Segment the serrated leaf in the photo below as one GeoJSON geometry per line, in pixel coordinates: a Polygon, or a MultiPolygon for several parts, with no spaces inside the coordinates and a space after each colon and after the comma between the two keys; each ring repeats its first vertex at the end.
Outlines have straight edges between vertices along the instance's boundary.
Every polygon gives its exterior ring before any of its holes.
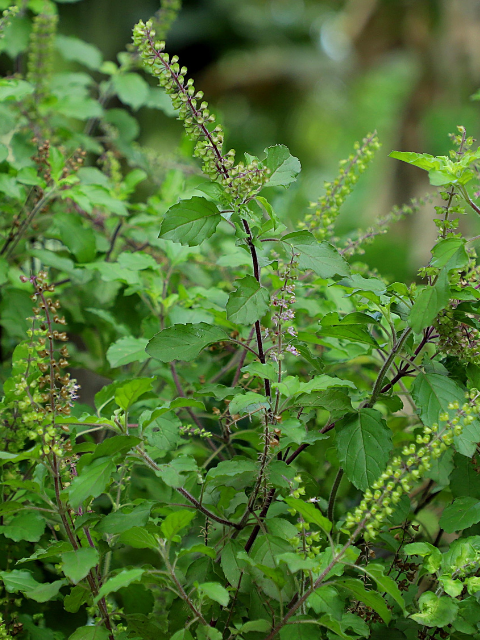
{"type": "Polygon", "coordinates": [[[106,356],[109,363],[112,368],[123,366],[135,362],[144,362],[148,357],[148,356],[145,350],[149,340],[143,338],[125,337],[118,340],[109,347],[106,356]]]}
{"type": "Polygon", "coordinates": [[[163,330],[156,334],[149,342],[146,349],[147,354],[156,359],[167,363],[176,360],[190,361],[196,358],[201,351],[208,345],[227,339],[226,333],[218,327],[209,325],[203,322],[195,324],[190,323],[174,325],[163,330]]]}
{"type": "Polygon", "coordinates": [[[228,319],[236,323],[250,325],[263,317],[269,309],[269,303],[270,297],[267,289],[261,286],[253,276],[248,275],[243,278],[235,281],[236,291],[232,292],[229,297],[226,308],[228,319]]]}
{"type": "Polygon", "coordinates": [[[291,155],[289,149],[284,145],[276,145],[265,149],[267,155],[264,164],[270,171],[270,175],[268,181],[265,186],[285,186],[295,181],[297,176],[301,170],[301,165],[299,159],[291,155]]]}
{"type": "Polygon", "coordinates": [[[440,526],[447,533],[452,533],[460,531],[480,522],[480,503],[476,498],[465,496],[454,499],[452,504],[446,507],[443,512],[439,522],[440,526]]]}
{"type": "Polygon", "coordinates": [[[65,575],[75,584],[82,580],[98,562],[99,558],[98,551],[94,548],[87,547],[89,548],[81,548],[75,551],[69,551],[62,554],[62,568],[65,575]]]}
{"type": "Polygon", "coordinates": [[[358,489],[365,491],[380,475],[384,471],[389,459],[389,454],[393,447],[391,432],[379,412],[373,409],[362,409],[358,413],[347,415],[335,428],[337,453],[348,478],[358,489]]]}
{"type": "Polygon", "coordinates": [[[350,268],[344,259],[340,256],[335,248],[327,242],[319,243],[311,233],[307,231],[297,231],[289,234],[283,237],[281,241],[292,246],[296,253],[299,253],[298,260],[298,265],[301,270],[312,270],[319,276],[323,278],[331,278],[336,275],[344,276],[348,276],[350,272],[350,268]]]}
{"type": "Polygon", "coordinates": [[[183,200],[171,207],[166,213],[160,229],[159,237],[177,242],[183,245],[196,246],[213,235],[220,220],[221,216],[215,204],[205,198],[195,196],[188,200],[183,200]]]}

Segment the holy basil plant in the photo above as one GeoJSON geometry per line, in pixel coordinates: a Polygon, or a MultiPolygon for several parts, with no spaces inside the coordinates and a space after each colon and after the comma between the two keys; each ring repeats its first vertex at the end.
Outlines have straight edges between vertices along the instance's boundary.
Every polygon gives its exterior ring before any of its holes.
{"type": "Polygon", "coordinates": [[[334,227],[340,208],[380,146],[376,134],[368,134],[340,166],[340,173],[308,211],[289,216],[286,189],[299,178],[300,162],[281,144],[241,159],[225,145],[224,131],[177,57],[166,52],[165,36],[179,9],[179,0],[166,0],[152,20],[134,26],[133,41],[115,62],[105,61],[94,46],[57,32],[57,10],[54,2],[29,0],[6,9],[2,19],[0,48],[26,72],[0,79],[0,189],[2,204],[0,259],[2,351],[0,557],[0,637],[39,640],[263,640],[480,638],[480,421],[480,276],[473,239],[458,231],[458,215],[480,213],[477,199],[480,153],[461,126],[449,158],[397,151],[390,155],[427,171],[441,198],[433,209],[438,234],[418,283],[389,282],[352,257],[392,223],[418,210],[423,201],[395,208],[365,232],[338,239],[334,227]],[[173,158],[139,145],[136,111],[151,109],[182,121],[187,141],[173,158]]]}

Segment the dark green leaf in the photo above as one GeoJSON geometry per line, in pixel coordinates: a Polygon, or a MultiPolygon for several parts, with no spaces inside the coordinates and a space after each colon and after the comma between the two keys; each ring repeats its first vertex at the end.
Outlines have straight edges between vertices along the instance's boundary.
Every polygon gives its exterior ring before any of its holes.
{"type": "Polygon", "coordinates": [[[136,568],[134,569],[127,569],[123,570],[112,578],[110,578],[103,584],[94,600],[95,603],[102,598],[110,593],[115,592],[122,588],[127,586],[134,582],[139,581],[144,572],[143,569],[136,568]]]}
{"type": "Polygon", "coordinates": [[[98,551],[94,548],[89,547],[85,548],[82,548],[75,551],[69,551],[62,554],[62,568],[65,575],[75,584],[84,578],[88,573],[98,562],[99,558],[98,551]]]}
{"type": "Polygon", "coordinates": [[[85,500],[90,497],[94,498],[99,496],[104,490],[111,478],[112,473],[115,468],[115,465],[111,458],[100,458],[93,461],[92,464],[83,469],[79,476],[74,478],[71,485],[68,489],[71,506],[76,509],[85,500]]]}
{"type": "Polygon", "coordinates": [[[374,610],[383,620],[387,624],[391,621],[391,613],[380,593],[372,590],[366,590],[363,584],[360,580],[349,578],[341,578],[335,581],[334,585],[342,587],[353,595],[356,600],[358,600],[374,610]]]}

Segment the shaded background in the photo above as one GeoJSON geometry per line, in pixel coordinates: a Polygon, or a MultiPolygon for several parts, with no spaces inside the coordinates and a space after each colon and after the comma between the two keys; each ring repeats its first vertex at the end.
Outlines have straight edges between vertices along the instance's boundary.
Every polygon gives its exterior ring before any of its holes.
{"type": "MultiPolygon", "coordinates": [[[[301,178],[280,205],[280,213],[294,223],[305,214],[309,200],[315,200],[322,192],[323,181],[335,177],[339,159],[349,155],[354,142],[376,128],[383,147],[346,204],[338,224],[339,233],[371,224],[375,217],[387,212],[393,206],[430,191],[425,172],[386,157],[392,149],[447,154],[451,146],[448,136],[460,124],[466,125],[469,135],[479,136],[480,104],[470,99],[480,85],[480,0],[187,0],[167,40],[167,51],[178,54],[220,118],[227,131],[227,146],[259,155],[269,145],[284,142],[301,161],[303,168],[301,178]]],[[[154,0],[85,0],[75,4],[60,4],[60,30],[98,45],[106,59],[114,59],[130,39],[133,24],[152,15],[160,6],[154,0]]],[[[399,279],[414,278],[417,268],[429,258],[429,248],[436,237],[431,204],[413,218],[397,225],[367,249],[365,260],[384,274],[399,279]]],[[[169,154],[181,139],[181,124],[161,114],[143,109],[138,113],[142,127],[141,142],[169,154]]],[[[472,234],[480,232],[473,213],[465,223],[472,234]]]]}

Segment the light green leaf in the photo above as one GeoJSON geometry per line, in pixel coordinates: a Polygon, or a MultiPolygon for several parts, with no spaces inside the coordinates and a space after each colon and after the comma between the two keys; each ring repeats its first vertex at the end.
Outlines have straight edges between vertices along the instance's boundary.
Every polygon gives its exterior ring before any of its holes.
{"type": "Polygon", "coordinates": [[[47,583],[39,584],[35,589],[29,590],[24,592],[25,596],[37,602],[42,603],[49,601],[57,596],[61,587],[66,584],[66,580],[58,580],[52,583],[47,583]]]}
{"type": "Polygon", "coordinates": [[[100,458],[93,461],[92,464],[83,469],[81,473],[73,479],[72,483],[68,490],[71,506],[76,509],[85,500],[90,497],[95,498],[99,496],[104,490],[111,477],[112,473],[115,469],[115,465],[111,458],[100,458]]]}
{"type": "Polygon", "coordinates": [[[432,256],[431,266],[442,269],[443,267],[447,266],[447,271],[460,268],[466,265],[469,259],[465,249],[465,238],[447,238],[438,242],[432,250],[432,256]]]}
{"type": "Polygon", "coordinates": [[[117,542],[128,545],[134,548],[143,548],[158,549],[158,543],[155,537],[144,528],[142,527],[135,526],[124,532],[118,538],[117,542]]]}
{"type": "Polygon", "coordinates": [[[221,218],[219,211],[214,203],[202,197],[195,196],[188,200],[183,200],[171,207],[166,213],[160,229],[159,237],[168,239],[183,245],[196,246],[212,236],[221,218]]]}
{"type": "Polygon", "coordinates": [[[231,415],[239,414],[241,415],[249,413],[253,413],[261,409],[267,409],[270,405],[270,403],[265,396],[252,392],[247,392],[244,394],[237,394],[231,401],[229,405],[229,411],[231,415]]]}
{"type": "Polygon", "coordinates": [[[210,325],[203,323],[191,324],[192,323],[174,325],[163,330],[156,334],[149,342],[146,349],[147,354],[156,359],[167,363],[176,360],[190,361],[195,359],[202,350],[207,346],[213,343],[228,339],[226,333],[218,327],[210,325]]]}
{"type": "Polygon", "coordinates": [[[36,581],[30,571],[22,570],[14,570],[9,572],[5,571],[0,572],[0,577],[3,581],[5,588],[8,593],[12,593],[30,591],[38,587],[40,583],[36,581]]]}
{"type": "Polygon", "coordinates": [[[265,149],[267,155],[264,164],[270,171],[269,179],[265,186],[286,186],[295,181],[297,176],[301,170],[301,165],[299,159],[291,155],[289,149],[283,145],[276,145],[265,149]]]}
{"type": "Polygon", "coordinates": [[[9,78],[2,78],[0,81],[0,102],[9,100],[12,101],[20,101],[30,95],[34,92],[34,86],[28,82],[19,79],[9,78]]]}
{"type": "Polygon", "coordinates": [[[12,519],[8,525],[2,526],[0,528],[0,532],[8,538],[16,542],[23,540],[30,542],[36,542],[40,539],[44,532],[46,524],[44,518],[35,512],[23,512],[12,519]]]}
{"type": "Polygon", "coordinates": [[[176,449],[181,440],[181,436],[179,430],[181,423],[179,419],[174,415],[169,418],[162,417],[163,409],[152,411],[144,411],[139,418],[139,423],[149,444],[158,448],[164,451],[172,451],[176,449]]]}
{"type": "Polygon", "coordinates": [[[122,102],[132,107],[132,109],[136,110],[147,102],[150,92],[149,84],[137,73],[125,73],[116,75],[113,78],[113,86],[116,93],[122,102]]]}
{"type": "Polygon", "coordinates": [[[229,598],[229,594],[227,590],[219,583],[215,582],[206,582],[199,585],[198,588],[198,592],[202,595],[206,595],[211,599],[217,602],[224,607],[228,606],[229,598]]]}
{"type": "Polygon", "coordinates": [[[125,410],[129,409],[142,395],[151,391],[154,378],[136,378],[129,381],[115,390],[115,401],[119,407],[125,410]]]}
{"type": "Polygon", "coordinates": [[[362,409],[357,413],[348,415],[337,424],[335,430],[337,453],[348,478],[358,489],[365,491],[378,478],[385,468],[389,459],[389,454],[393,447],[391,432],[379,412],[373,409],[362,409]]]}
{"type": "Polygon", "coordinates": [[[384,592],[394,600],[405,613],[406,606],[405,601],[398,586],[396,581],[388,575],[384,575],[384,567],[378,564],[370,563],[364,567],[367,575],[369,575],[375,581],[378,591],[384,592]]]}
{"type": "Polygon", "coordinates": [[[57,35],[55,43],[56,47],[61,53],[63,57],[67,60],[78,62],[93,70],[98,70],[102,63],[102,55],[99,49],[93,45],[71,36],[57,35]]]}
{"type": "Polygon", "coordinates": [[[94,600],[95,604],[103,597],[122,588],[126,587],[132,583],[140,580],[144,572],[144,569],[135,568],[137,569],[127,569],[122,571],[113,577],[107,580],[100,589],[94,600]]]}
{"type": "Polygon", "coordinates": [[[453,622],[456,617],[458,609],[458,602],[447,596],[443,596],[439,597],[431,591],[427,591],[421,595],[418,603],[420,612],[409,616],[414,620],[420,624],[429,627],[444,627],[453,622]]]}
{"type": "Polygon", "coordinates": [[[82,221],[81,217],[71,213],[67,214],[57,214],[55,217],[55,222],[59,229],[62,242],[76,258],[79,262],[86,263],[91,262],[95,259],[96,253],[95,236],[93,230],[89,227],[84,227],[82,221]]]}
{"type": "Polygon", "coordinates": [[[164,520],[161,525],[161,529],[164,535],[167,540],[173,540],[177,533],[190,524],[190,522],[194,519],[196,514],[194,510],[181,510],[170,514],[164,520]]]}
{"type": "Polygon", "coordinates": [[[114,368],[126,365],[135,362],[144,362],[148,357],[145,351],[148,341],[147,339],[130,337],[125,337],[118,340],[109,347],[106,355],[111,367],[114,368]]]}
{"type": "Polygon", "coordinates": [[[319,243],[311,233],[307,231],[299,231],[288,234],[282,238],[282,242],[291,245],[295,252],[299,252],[298,265],[301,270],[312,270],[319,276],[323,278],[331,278],[336,275],[345,276],[349,275],[350,271],[349,266],[332,245],[325,242],[319,243]]]}
{"type": "Polygon", "coordinates": [[[76,584],[85,577],[92,568],[98,564],[99,558],[98,551],[94,548],[88,547],[86,548],[82,548],[75,551],[69,551],[62,554],[62,568],[65,575],[75,584],[76,584]]]}
{"type": "Polygon", "coordinates": [[[324,516],[322,514],[319,509],[315,507],[312,503],[302,501],[304,500],[291,497],[285,498],[285,503],[291,508],[295,509],[303,518],[307,522],[316,525],[326,532],[330,532],[333,524],[324,516]]]}
{"type": "Polygon", "coordinates": [[[253,276],[249,275],[233,282],[237,290],[230,294],[226,308],[228,319],[236,323],[250,325],[263,317],[268,312],[270,296],[267,289],[261,286],[253,276]]]}
{"type": "Polygon", "coordinates": [[[444,529],[446,533],[452,533],[460,531],[480,522],[480,503],[476,498],[465,496],[464,497],[456,498],[453,503],[445,508],[440,519],[440,527],[444,529]]]}
{"type": "Polygon", "coordinates": [[[427,571],[432,574],[438,571],[442,562],[442,555],[438,548],[434,547],[432,544],[424,542],[408,543],[404,548],[404,553],[407,555],[417,555],[424,558],[424,566],[427,571]]]}
{"type": "Polygon", "coordinates": [[[434,286],[426,286],[418,295],[408,317],[408,322],[411,327],[416,333],[420,333],[423,329],[431,325],[440,311],[448,304],[450,297],[450,289],[448,281],[448,273],[446,269],[442,269],[434,286]]]}

